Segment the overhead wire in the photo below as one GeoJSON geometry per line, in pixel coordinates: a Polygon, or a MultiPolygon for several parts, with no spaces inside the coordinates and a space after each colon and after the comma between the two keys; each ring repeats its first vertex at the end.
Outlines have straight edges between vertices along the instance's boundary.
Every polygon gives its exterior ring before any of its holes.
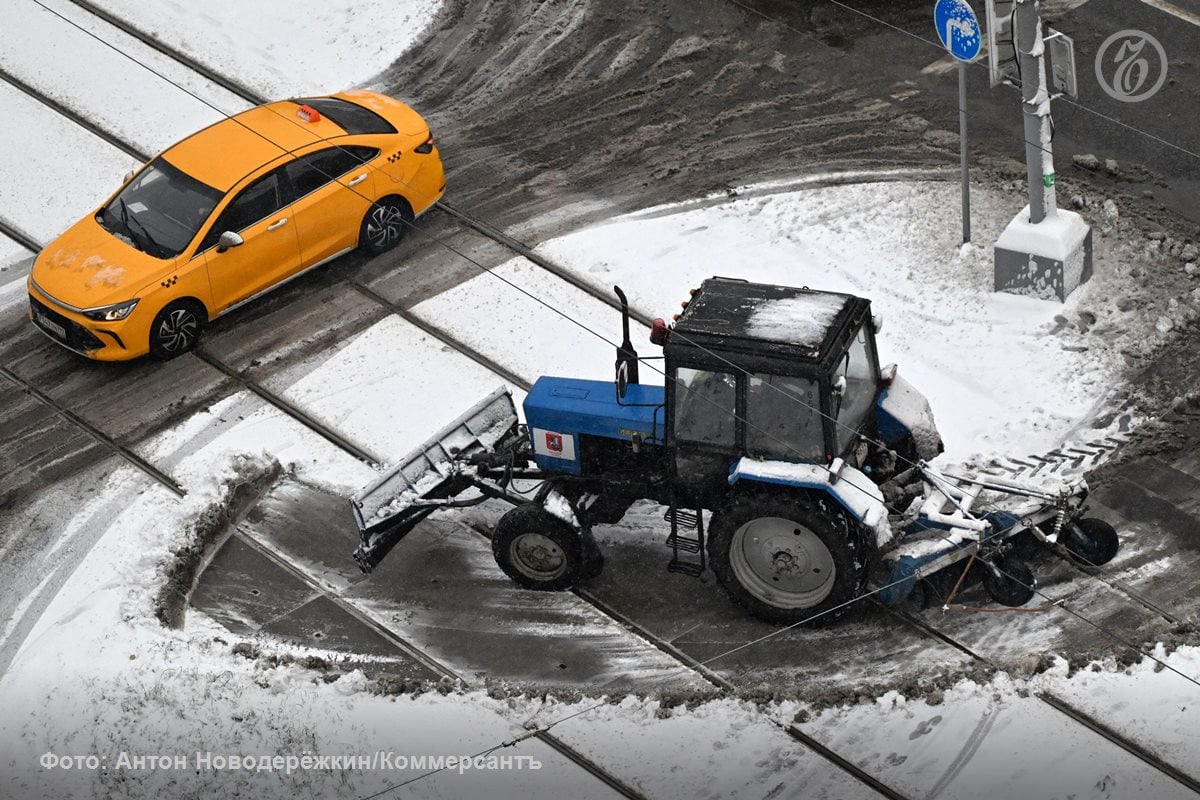
{"type": "MultiPolygon", "coordinates": [[[[443,240],[419,228],[406,218],[403,222],[475,266],[488,275],[498,279],[516,291],[610,345],[616,347],[620,346],[600,333],[529,291],[491,270],[443,240]]],[[[47,11],[146,69],[168,83],[183,91],[216,111],[227,119],[233,120],[286,153],[294,152],[275,142],[260,132],[254,130],[223,110],[118,47],[47,6],[40,0],[30,0],[47,11]]],[[[868,598],[895,586],[914,579],[909,576],[856,596],[844,602],[764,635],[758,638],[741,644],[698,663],[697,666],[704,666],[742,650],[779,636],[799,626],[808,624],[823,616],[839,611],[860,600],[868,598]]],[[[1200,681],[1181,672],[1152,654],[1144,651],[1108,630],[1105,626],[1100,625],[1032,587],[1036,592],[1087,624],[1104,633],[1114,640],[1152,660],[1181,677],[1200,687],[1200,681]]],[[[791,401],[830,421],[836,426],[846,427],[834,417],[806,403],[801,399],[779,389],[768,383],[766,385],[782,394],[791,401]]],[[[599,703],[547,723],[540,730],[546,731],[557,725],[601,707],[607,703],[599,703]]],[[[829,0],[834,4],[860,14],[929,44],[933,43],[874,17],[835,0],[829,0]]],[[[751,376],[750,372],[715,353],[693,342],[692,343],[707,354],[725,362],[746,376],[751,376]]],[[[372,798],[405,786],[434,774],[441,770],[436,770],[414,778],[370,796],[372,798]]],[[[736,418],[749,427],[754,427],[795,452],[789,445],[735,414],[736,418]]],[[[661,680],[695,670],[693,666],[685,666],[673,673],[660,677],[661,680]]],[[[842,480],[859,491],[871,494],[870,490],[855,485],[851,479],[843,475],[842,480]]],[[[516,740],[481,751],[480,755],[485,755],[503,747],[514,744],[516,740]]],[[[665,372],[643,361],[646,366],[664,376],[666,380],[677,380],[665,372]]],[[[762,13],[747,6],[738,0],[730,0],[735,4],[755,13],[765,17],[762,13]]],[[[368,202],[374,202],[351,187],[343,187],[353,191],[368,202]]],[[[791,26],[776,20],[772,21],[800,33],[791,26]]],[[[407,185],[404,181],[398,180],[394,176],[383,173],[396,182],[407,185]]],[[[317,168],[320,173],[335,181],[338,176],[331,176],[317,168]]],[[[880,441],[865,439],[879,446],[887,446],[880,441]]],[[[686,338],[672,330],[672,336],[678,336],[687,342],[686,338]]],[[[321,138],[314,131],[313,136],[319,141],[328,141],[321,138]]],[[[906,462],[912,466],[921,466],[905,458],[906,462]]],[[[826,465],[816,465],[824,468],[832,474],[832,470],[826,465]]],[[[365,165],[381,172],[378,167],[372,164],[365,165]]],[[[1190,155],[1197,155],[1182,148],[1177,148],[1190,155]]],[[[987,539],[982,537],[978,544],[982,545],[987,539]]],[[[297,120],[290,120],[298,126],[303,127],[297,120]]],[[[1009,579],[1020,581],[1008,574],[1009,579]]],[[[867,325],[868,321],[864,320],[861,325],[867,325]]],[[[336,143],[330,142],[333,146],[338,147],[336,143]]],[[[1148,134],[1144,134],[1153,138],[1158,138],[1148,134]]],[[[949,537],[943,537],[949,542],[949,537]]]]}

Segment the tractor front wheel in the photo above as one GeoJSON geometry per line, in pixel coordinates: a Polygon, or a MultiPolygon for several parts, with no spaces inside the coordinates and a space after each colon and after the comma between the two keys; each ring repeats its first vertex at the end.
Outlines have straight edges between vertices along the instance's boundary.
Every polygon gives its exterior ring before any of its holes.
{"type": "Polygon", "coordinates": [[[1064,544],[1071,557],[1080,564],[1087,566],[1099,566],[1107,563],[1115,557],[1119,549],[1119,540],[1115,527],[1098,518],[1083,518],[1068,524],[1064,544]]]}
{"type": "Polygon", "coordinates": [[[707,550],[713,571],[730,597],[757,617],[775,623],[818,626],[832,622],[863,589],[865,577],[861,541],[840,507],[825,498],[795,499],[765,496],[739,498],[713,516],[707,550]]]}
{"type": "Polygon", "coordinates": [[[983,586],[993,601],[1009,607],[1017,607],[1025,605],[1032,599],[1036,591],[1037,582],[1027,564],[1011,555],[997,559],[994,564],[984,565],[983,586]]]}
{"type": "Polygon", "coordinates": [[[602,563],[599,553],[584,536],[537,504],[531,503],[510,509],[501,519],[492,538],[492,550],[496,561],[505,574],[524,588],[543,591],[559,591],[569,589],[579,581],[599,573],[602,563]]]}

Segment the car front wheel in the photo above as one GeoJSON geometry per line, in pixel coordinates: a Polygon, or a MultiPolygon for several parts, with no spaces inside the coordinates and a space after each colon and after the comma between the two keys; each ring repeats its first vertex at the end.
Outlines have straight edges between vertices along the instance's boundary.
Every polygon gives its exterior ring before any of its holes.
{"type": "Polygon", "coordinates": [[[177,301],[166,306],[155,318],[151,326],[149,343],[151,355],[158,359],[167,360],[178,356],[191,350],[196,346],[204,324],[204,313],[196,304],[183,301],[177,301]]]}

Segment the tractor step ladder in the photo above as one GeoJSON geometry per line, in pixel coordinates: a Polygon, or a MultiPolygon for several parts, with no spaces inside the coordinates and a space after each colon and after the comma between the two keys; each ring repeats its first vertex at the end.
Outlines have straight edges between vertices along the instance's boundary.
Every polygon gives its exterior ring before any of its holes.
{"type": "Polygon", "coordinates": [[[698,577],[706,570],[706,561],[704,549],[704,533],[702,513],[698,510],[694,512],[680,509],[673,502],[664,515],[664,519],[670,523],[671,531],[666,543],[672,550],[672,558],[668,565],[668,571],[698,577]],[[699,562],[680,559],[680,552],[688,554],[699,554],[699,562]],[[681,529],[697,531],[695,537],[681,536],[681,529]]]}

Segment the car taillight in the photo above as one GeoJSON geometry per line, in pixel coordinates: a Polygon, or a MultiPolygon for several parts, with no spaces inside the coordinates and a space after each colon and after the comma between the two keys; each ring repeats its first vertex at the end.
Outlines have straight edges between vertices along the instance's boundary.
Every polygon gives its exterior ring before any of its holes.
{"type": "Polygon", "coordinates": [[[650,335],[650,340],[653,344],[660,345],[664,345],[668,336],[668,328],[665,320],[659,318],[653,319],[650,335]]]}
{"type": "Polygon", "coordinates": [[[427,154],[431,153],[435,144],[435,139],[431,134],[428,139],[423,143],[415,148],[414,147],[414,152],[422,154],[427,154]]]}

